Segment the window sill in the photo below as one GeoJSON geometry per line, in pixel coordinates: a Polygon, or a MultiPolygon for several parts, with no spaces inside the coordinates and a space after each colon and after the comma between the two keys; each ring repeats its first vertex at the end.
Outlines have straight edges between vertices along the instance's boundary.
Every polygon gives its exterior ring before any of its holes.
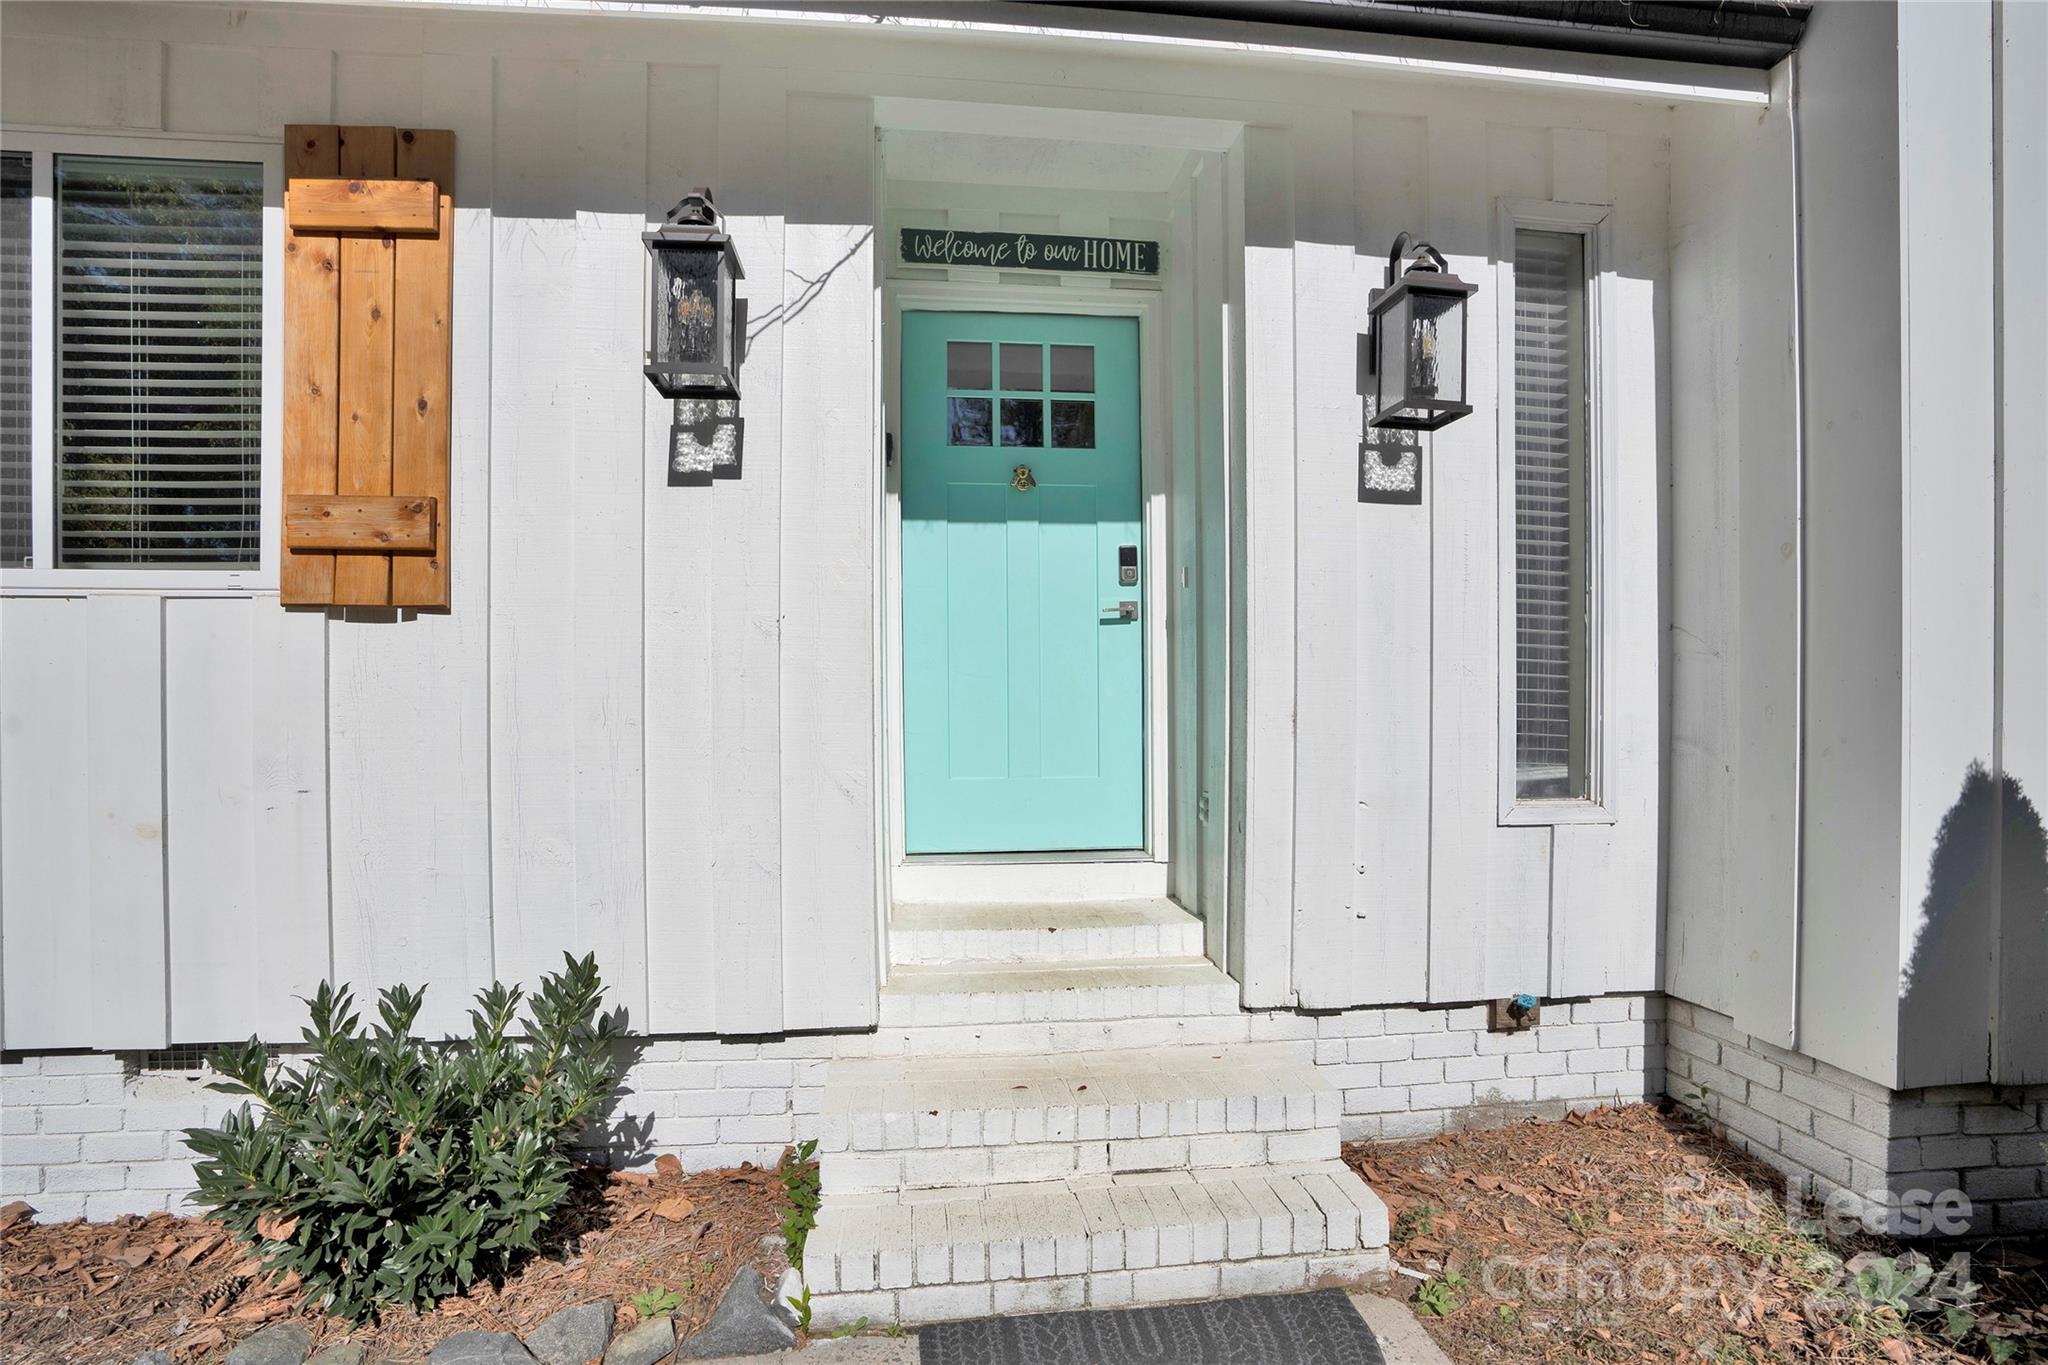
{"type": "Polygon", "coordinates": [[[1618,818],[1612,809],[1596,801],[1577,799],[1514,801],[1503,808],[1498,819],[1499,826],[1551,826],[1571,824],[1616,824],[1618,818]]]}
{"type": "Polygon", "coordinates": [[[164,596],[213,595],[248,595],[277,592],[276,572],[262,568],[234,570],[159,570],[125,569],[0,569],[0,593],[11,595],[83,596],[98,593],[152,593],[164,596]]]}

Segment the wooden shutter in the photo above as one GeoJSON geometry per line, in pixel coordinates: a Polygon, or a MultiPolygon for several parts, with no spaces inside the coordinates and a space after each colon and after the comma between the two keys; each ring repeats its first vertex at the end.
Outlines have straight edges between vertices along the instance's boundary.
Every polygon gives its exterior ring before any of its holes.
{"type": "Polygon", "coordinates": [[[447,130],[294,124],[286,129],[285,404],[284,422],[285,552],[280,585],[284,604],[446,607],[450,601],[449,487],[454,134],[447,130]]]}

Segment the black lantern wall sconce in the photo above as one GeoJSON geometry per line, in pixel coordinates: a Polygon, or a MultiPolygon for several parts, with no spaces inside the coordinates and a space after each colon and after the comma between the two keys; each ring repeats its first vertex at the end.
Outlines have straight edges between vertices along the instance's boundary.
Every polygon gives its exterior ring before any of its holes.
{"type": "Polygon", "coordinates": [[[644,374],[660,395],[676,402],[670,449],[671,475],[702,475],[738,464],[742,421],[738,414],[738,377],[744,347],[742,303],[735,298],[735,282],[745,276],[732,242],[706,188],[696,188],[671,209],[661,227],[642,236],[650,257],[650,321],[644,374]]]}
{"type": "Polygon", "coordinates": [[[1413,241],[1405,231],[1397,237],[1389,254],[1387,286],[1370,295],[1367,362],[1375,378],[1371,427],[1432,432],[1473,411],[1466,394],[1467,300],[1478,288],[1448,273],[1446,260],[1432,245],[1413,241]]]}

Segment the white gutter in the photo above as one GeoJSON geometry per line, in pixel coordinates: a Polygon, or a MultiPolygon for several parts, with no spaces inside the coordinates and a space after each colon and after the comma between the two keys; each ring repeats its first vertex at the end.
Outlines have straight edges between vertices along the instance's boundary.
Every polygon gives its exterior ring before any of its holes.
{"type": "MultiPolygon", "coordinates": [[[[1660,100],[1765,107],[1770,103],[1769,72],[1689,63],[1331,31],[1331,41],[1345,46],[1313,46],[1206,38],[1161,31],[1110,32],[1081,28],[1009,24],[915,15],[829,12],[669,3],[658,0],[358,0],[356,7],[493,11],[524,14],[605,14],[817,28],[892,29],[926,36],[994,41],[1047,41],[1096,47],[1112,41],[1172,53],[1276,59],[1353,70],[1541,87],[1558,92],[1605,93],[1660,100]]],[[[1129,26],[1171,22],[1132,11],[1129,26]]],[[[279,5],[329,5],[326,0],[278,0],[279,5]]]]}

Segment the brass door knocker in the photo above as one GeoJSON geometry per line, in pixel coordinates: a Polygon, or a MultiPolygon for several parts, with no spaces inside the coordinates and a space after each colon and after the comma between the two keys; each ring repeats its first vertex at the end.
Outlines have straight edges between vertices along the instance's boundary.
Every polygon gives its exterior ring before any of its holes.
{"type": "Polygon", "coordinates": [[[1036,481],[1029,466],[1020,464],[1015,467],[1011,481],[1012,488],[1020,492],[1027,492],[1033,490],[1036,486],[1036,481]]]}

